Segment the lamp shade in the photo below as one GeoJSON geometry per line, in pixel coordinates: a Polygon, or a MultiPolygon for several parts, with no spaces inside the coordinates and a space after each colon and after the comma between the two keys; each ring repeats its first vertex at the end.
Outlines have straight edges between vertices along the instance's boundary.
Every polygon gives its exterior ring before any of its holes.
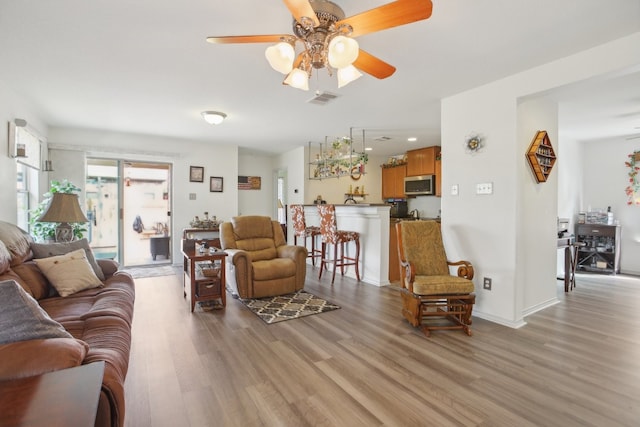
{"type": "Polygon", "coordinates": [[[329,44],[328,51],[328,61],[331,66],[338,69],[346,67],[352,64],[357,58],[359,54],[359,46],[356,40],[341,35],[333,38],[329,44]]]}
{"type": "Polygon", "coordinates": [[[348,65],[347,67],[341,68],[337,70],[338,87],[340,88],[357,79],[361,77],[362,73],[352,65],[348,65]]]}
{"type": "Polygon", "coordinates": [[[207,123],[215,125],[222,123],[227,116],[226,114],[221,112],[215,111],[205,111],[201,113],[201,114],[203,118],[207,123]]]}
{"type": "Polygon", "coordinates": [[[297,68],[291,71],[284,81],[284,83],[293,87],[299,89],[307,91],[309,90],[309,86],[308,82],[309,78],[309,74],[305,71],[301,69],[297,68]]]}
{"type": "Polygon", "coordinates": [[[81,210],[77,194],[65,193],[54,193],[52,198],[44,214],[38,218],[38,221],[43,222],[76,223],[89,221],[81,210]]]}
{"type": "Polygon", "coordinates": [[[287,74],[291,72],[295,56],[295,52],[293,47],[290,43],[284,42],[280,42],[275,45],[268,47],[265,52],[265,55],[271,67],[275,70],[283,74],[287,74]]]}

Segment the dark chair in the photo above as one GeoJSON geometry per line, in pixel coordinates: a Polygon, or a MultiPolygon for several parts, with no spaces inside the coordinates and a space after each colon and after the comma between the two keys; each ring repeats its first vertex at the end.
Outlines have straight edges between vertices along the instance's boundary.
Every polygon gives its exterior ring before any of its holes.
{"type": "Polygon", "coordinates": [[[402,221],[396,224],[399,260],[402,272],[401,282],[402,314],[415,327],[420,327],[428,337],[433,329],[461,329],[468,335],[472,334],[470,330],[472,309],[475,302],[474,285],[472,281],[474,273],[473,266],[467,261],[451,262],[447,260],[441,234],[440,224],[435,221],[402,221]],[[450,275],[449,266],[458,266],[457,276],[450,275]]]}

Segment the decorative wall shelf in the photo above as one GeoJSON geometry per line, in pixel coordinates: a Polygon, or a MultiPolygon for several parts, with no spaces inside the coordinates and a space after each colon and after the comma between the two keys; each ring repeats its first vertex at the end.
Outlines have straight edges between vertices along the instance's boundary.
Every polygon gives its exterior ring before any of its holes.
{"type": "Polygon", "coordinates": [[[363,129],[361,147],[359,142],[357,150],[351,131],[349,137],[339,137],[335,138],[326,136],[324,143],[315,143],[309,142],[309,180],[319,180],[331,178],[338,178],[344,176],[350,176],[357,180],[364,172],[364,166],[368,160],[368,156],[364,151],[365,138],[363,129]]]}
{"type": "Polygon", "coordinates": [[[532,141],[527,152],[527,158],[538,183],[546,182],[556,161],[555,153],[546,131],[538,131],[532,141]]]}

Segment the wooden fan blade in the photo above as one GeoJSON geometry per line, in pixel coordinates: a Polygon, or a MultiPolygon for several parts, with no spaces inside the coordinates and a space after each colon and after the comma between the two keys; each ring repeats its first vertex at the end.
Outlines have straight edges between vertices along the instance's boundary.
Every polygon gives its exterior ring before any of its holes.
{"type": "Polygon", "coordinates": [[[273,34],[271,35],[252,35],[230,36],[224,36],[216,37],[218,36],[207,37],[206,41],[210,43],[217,44],[247,43],[265,43],[280,42],[284,38],[293,38],[293,36],[288,34],[273,34]]]}
{"type": "Polygon", "coordinates": [[[337,22],[337,25],[344,24],[350,25],[353,29],[351,37],[355,37],[370,33],[426,19],[430,17],[432,12],[432,2],[429,0],[398,0],[396,1],[344,19],[337,22]]]}
{"type": "Polygon", "coordinates": [[[311,5],[308,0],[283,0],[285,4],[298,23],[301,23],[301,18],[304,17],[310,18],[313,22],[314,27],[319,25],[319,21],[311,5]]]}
{"type": "Polygon", "coordinates": [[[360,48],[358,58],[354,61],[353,66],[360,70],[369,74],[379,79],[383,79],[389,77],[396,71],[395,67],[368,53],[360,48]]]}

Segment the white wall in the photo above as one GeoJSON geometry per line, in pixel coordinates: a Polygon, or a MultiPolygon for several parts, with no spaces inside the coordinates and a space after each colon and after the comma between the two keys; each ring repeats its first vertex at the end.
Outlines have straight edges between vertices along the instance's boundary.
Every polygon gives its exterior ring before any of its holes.
{"type": "MultiPolygon", "coordinates": [[[[238,174],[244,176],[261,176],[261,190],[238,190],[238,215],[262,215],[277,219],[274,210],[275,202],[274,175],[273,160],[270,156],[255,154],[240,154],[238,160],[238,174]]],[[[229,184],[237,187],[237,181],[235,180],[229,184]]]]}
{"type": "Polygon", "coordinates": [[[628,205],[625,189],[629,184],[629,178],[628,174],[630,170],[624,163],[629,160],[628,155],[635,151],[640,150],[640,140],[614,139],[616,140],[596,141],[584,143],[582,149],[583,153],[584,171],[582,182],[584,196],[581,208],[585,212],[590,205],[592,209],[606,209],[610,205],[615,218],[622,225],[621,232],[621,257],[620,264],[622,273],[626,273],[640,275],[640,205],[628,205]]]}
{"type": "MultiPolygon", "coordinates": [[[[640,32],[632,35],[457,95],[444,99],[442,103],[443,201],[443,232],[448,254],[453,259],[465,258],[473,262],[476,270],[477,303],[473,314],[513,327],[522,326],[524,316],[536,308],[524,306],[534,294],[527,288],[540,285],[523,278],[523,272],[532,272],[540,262],[548,263],[556,257],[555,234],[542,235],[543,254],[537,245],[531,249],[519,242],[519,235],[526,224],[519,219],[524,210],[537,206],[538,193],[517,194],[526,188],[520,181],[527,165],[524,155],[532,136],[524,137],[526,127],[518,119],[518,100],[581,80],[637,67],[640,56],[640,32]],[[474,157],[463,152],[462,140],[472,129],[486,135],[486,148],[474,157]],[[494,187],[493,196],[478,196],[474,194],[475,183],[492,182],[494,187]],[[481,290],[484,276],[493,278],[493,291],[481,290]],[[459,184],[459,196],[451,196],[448,190],[452,184],[459,184]]],[[[551,220],[555,225],[557,200],[545,194],[541,212],[546,211],[550,218],[541,225],[541,234],[549,232],[551,220]]],[[[557,186],[557,175],[551,174],[556,183],[548,182],[542,191],[553,192],[548,186],[557,186]]],[[[549,283],[543,283],[545,290],[549,283]]],[[[555,276],[549,280],[555,282],[555,276]]]]}
{"type": "MultiPolygon", "coordinates": [[[[2,183],[2,191],[0,191],[0,220],[10,222],[15,224],[17,219],[17,201],[15,188],[16,178],[16,161],[9,156],[8,133],[8,123],[13,121],[17,118],[25,119],[29,127],[41,136],[46,138],[48,129],[46,125],[41,121],[36,109],[31,106],[0,81],[0,183],[2,183]]],[[[36,193],[44,193],[48,189],[45,174],[41,174],[41,178],[36,193]]]]}

